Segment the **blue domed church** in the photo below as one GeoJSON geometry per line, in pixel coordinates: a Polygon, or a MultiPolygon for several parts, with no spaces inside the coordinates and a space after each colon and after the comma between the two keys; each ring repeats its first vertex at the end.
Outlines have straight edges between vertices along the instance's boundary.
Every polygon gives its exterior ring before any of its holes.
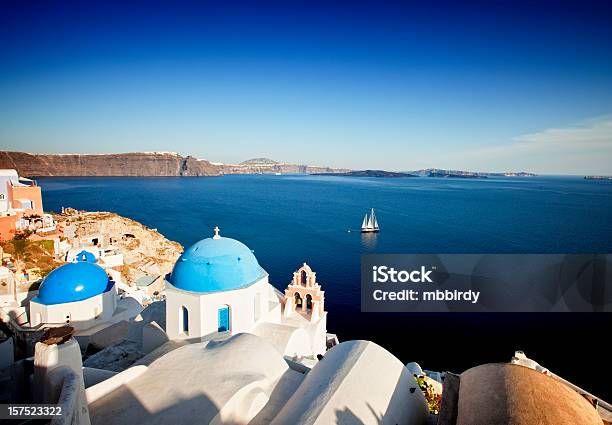
{"type": "Polygon", "coordinates": [[[316,282],[312,271],[310,278],[304,280],[304,290],[317,290],[320,296],[307,298],[316,301],[300,303],[298,309],[294,304],[297,297],[287,297],[270,284],[268,273],[261,267],[252,251],[244,244],[234,239],[220,236],[219,229],[215,228],[215,236],[201,240],[190,247],[181,255],[166,280],[166,333],[170,339],[200,340],[221,335],[231,335],[245,332],[252,333],[272,342],[281,353],[293,356],[311,356],[325,352],[326,324],[326,313],[323,308],[323,293],[316,282]],[[311,288],[306,288],[307,281],[311,283],[311,288]]]}
{"type": "Polygon", "coordinates": [[[268,274],[259,264],[252,251],[245,245],[237,240],[220,236],[217,228],[215,236],[199,241],[189,248],[180,256],[166,282],[166,323],[168,336],[173,339],[186,339],[226,332],[231,334],[249,331],[259,322],[264,320],[280,323],[281,305],[274,293],[274,289],[268,282],[268,274]]]}
{"type": "Polygon", "coordinates": [[[50,272],[43,280],[39,288],[37,296],[30,300],[29,307],[29,325],[33,328],[55,327],[63,325],[69,325],[75,329],[75,335],[82,346],[86,347],[91,337],[106,328],[118,322],[132,319],[141,313],[143,306],[133,297],[119,295],[116,282],[109,276],[110,270],[105,269],[95,262],[95,257],[86,251],[84,251],[76,257],[74,262],[64,264],[50,272]]]}
{"type": "Polygon", "coordinates": [[[80,261],[65,264],[55,269],[44,278],[39,289],[38,295],[30,301],[30,322],[33,327],[43,324],[69,324],[77,329],[85,329],[111,319],[117,307],[117,291],[113,282],[102,267],[88,261],[80,261]]]}

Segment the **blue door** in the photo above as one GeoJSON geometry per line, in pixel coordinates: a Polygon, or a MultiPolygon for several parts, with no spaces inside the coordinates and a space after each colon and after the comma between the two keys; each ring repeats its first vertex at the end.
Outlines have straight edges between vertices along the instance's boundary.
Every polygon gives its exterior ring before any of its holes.
{"type": "Polygon", "coordinates": [[[229,308],[230,307],[226,306],[221,308],[218,311],[218,332],[224,332],[229,331],[229,308]]]}

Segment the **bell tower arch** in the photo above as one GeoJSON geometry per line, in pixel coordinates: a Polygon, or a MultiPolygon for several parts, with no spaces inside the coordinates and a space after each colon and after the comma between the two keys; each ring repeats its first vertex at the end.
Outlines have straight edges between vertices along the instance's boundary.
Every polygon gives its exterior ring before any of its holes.
{"type": "Polygon", "coordinates": [[[321,288],[320,284],[316,281],[316,274],[305,262],[301,267],[293,273],[293,278],[285,291],[285,301],[284,315],[289,316],[294,313],[298,313],[303,315],[312,322],[316,321],[324,314],[324,292],[321,288]]]}

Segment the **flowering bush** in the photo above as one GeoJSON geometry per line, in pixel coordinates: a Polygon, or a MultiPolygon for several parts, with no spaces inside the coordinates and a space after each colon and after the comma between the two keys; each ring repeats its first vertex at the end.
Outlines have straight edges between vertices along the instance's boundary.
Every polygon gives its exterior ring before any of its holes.
{"type": "Polygon", "coordinates": [[[427,401],[430,413],[437,414],[439,413],[442,398],[440,394],[437,394],[434,390],[433,386],[427,383],[424,377],[415,375],[416,381],[423,393],[427,401]]]}

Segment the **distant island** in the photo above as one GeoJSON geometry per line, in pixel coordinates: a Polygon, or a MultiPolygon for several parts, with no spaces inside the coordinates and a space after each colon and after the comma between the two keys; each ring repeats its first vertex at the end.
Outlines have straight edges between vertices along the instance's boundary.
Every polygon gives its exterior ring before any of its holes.
{"type": "Polygon", "coordinates": [[[464,172],[460,173],[440,171],[432,171],[425,175],[428,177],[432,177],[453,178],[480,179],[487,179],[489,176],[477,173],[470,173],[464,172]]]}
{"type": "Polygon", "coordinates": [[[482,172],[477,172],[458,170],[451,170],[432,168],[424,169],[407,172],[413,174],[420,176],[450,178],[476,178],[501,177],[533,177],[538,175],[533,173],[523,172],[508,172],[504,173],[482,172]]]}
{"type": "MultiPolygon", "coordinates": [[[[447,178],[478,179],[485,179],[490,177],[527,176],[536,176],[536,174],[524,172],[500,173],[487,173],[466,171],[454,170],[448,170],[432,168],[406,172],[393,172],[381,170],[370,170],[350,171],[339,173],[330,172],[324,174],[328,176],[363,177],[393,178],[396,177],[424,177],[447,178]]],[[[313,174],[318,176],[318,173],[313,174]]]]}
{"type": "Polygon", "coordinates": [[[326,167],[328,166],[306,165],[280,162],[267,158],[255,158],[236,164],[223,164],[219,163],[224,174],[318,174],[341,173],[350,172],[350,169],[326,167]]]}
{"type": "MultiPolygon", "coordinates": [[[[340,173],[325,173],[325,175],[330,176],[361,177],[392,178],[419,177],[416,175],[408,173],[396,172],[392,172],[380,170],[361,170],[359,171],[351,171],[340,173]]],[[[316,173],[313,175],[322,175],[320,174],[316,173]]]]}
{"type": "Polygon", "coordinates": [[[604,176],[592,175],[590,176],[585,176],[584,179],[587,180],[612,180],[612,176],[604,176]]]}

